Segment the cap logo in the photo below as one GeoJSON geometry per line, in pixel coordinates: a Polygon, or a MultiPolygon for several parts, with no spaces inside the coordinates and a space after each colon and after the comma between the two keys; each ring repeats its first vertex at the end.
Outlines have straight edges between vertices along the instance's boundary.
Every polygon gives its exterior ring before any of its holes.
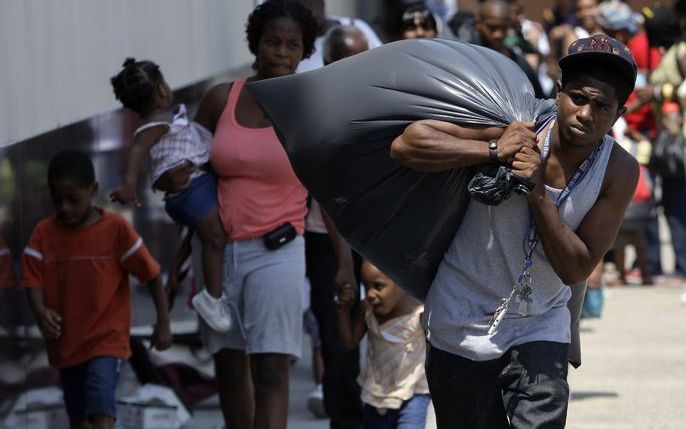
{"type": "MultiPolygon", "coordinates": [[[[608,37],[597,35],[586,39],[580,39],[574,42],[570,47],[569,52],[580,52],[590,50],[590,51],[611,53],[615,55],[621,55],[622,53],[619,48],[612,43],[608,37]]],[[[630,53],[629,47],[624,46],[623,49],[625,55],[630,53]]]]}
{"type": "Polygon", "coordinates": [[[608,43],[608,39],[605,37],[592,37],[590,41],[590,48],[594,51],[599,51],[612,52],[618,55],[618,51],[612,48],[612,46],[608,43]]]}

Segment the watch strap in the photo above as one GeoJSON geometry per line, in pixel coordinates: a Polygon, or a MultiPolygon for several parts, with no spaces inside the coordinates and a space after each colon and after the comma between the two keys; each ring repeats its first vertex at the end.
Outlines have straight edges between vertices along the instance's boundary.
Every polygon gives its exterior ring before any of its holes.
{"type": "Polygon", "coordinates": [[[497,139],[494,139],[490,141],[489,142],[488,148],[489,152],[489,162],[496,164],[499,162],[497,149],[498,141],[497,139]]]}

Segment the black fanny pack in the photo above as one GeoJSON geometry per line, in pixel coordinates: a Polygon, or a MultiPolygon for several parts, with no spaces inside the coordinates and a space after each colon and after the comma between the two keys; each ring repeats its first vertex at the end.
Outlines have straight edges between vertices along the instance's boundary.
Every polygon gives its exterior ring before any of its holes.
{"type": "Polygon", "coordinates": [[[297,234],[295,227],[290,223],[286,222],[274,230],[267,233],[263,236],[264,243],[266,247],[270,250],[275,250],[281,247],[295,238],[297,234]]]}

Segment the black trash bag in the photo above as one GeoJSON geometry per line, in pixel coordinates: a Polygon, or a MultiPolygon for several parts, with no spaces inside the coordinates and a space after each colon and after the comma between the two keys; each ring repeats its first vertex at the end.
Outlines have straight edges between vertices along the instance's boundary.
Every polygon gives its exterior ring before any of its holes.
{"type": "Polygon", "coordinates": [[[424,298],[444,254],[455,234],[470,200],[467,185],[474,172],[468,168],[435,173],[418,172],[394,163],[389,156],[390,143],[411,123],[421,119],[436,119],[474,127],[505,126],[514,121],[535,121],[540,127],[554,111],[553,103],[536,100],[530,83],[519,67],[506,57],[484,47],[437,39],[424,39],[394,42],[307,73],[249,83],[249,90],[271,119],[298,177],[324,209],[353,248],[413,295],[424,298]]]}

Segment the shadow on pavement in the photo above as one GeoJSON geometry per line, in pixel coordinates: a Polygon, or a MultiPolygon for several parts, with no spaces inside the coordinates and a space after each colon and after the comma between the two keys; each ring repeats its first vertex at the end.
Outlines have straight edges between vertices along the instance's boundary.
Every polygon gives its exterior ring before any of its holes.
{"type": "Polygon", "coordinates": [[[586,392],[572,392],[570,398],[572,401],[577,400],[581,400],[595,398],[615,398],[619,396],[616,392],[598,391],[596,392],[590,391],[586,392]]]}

